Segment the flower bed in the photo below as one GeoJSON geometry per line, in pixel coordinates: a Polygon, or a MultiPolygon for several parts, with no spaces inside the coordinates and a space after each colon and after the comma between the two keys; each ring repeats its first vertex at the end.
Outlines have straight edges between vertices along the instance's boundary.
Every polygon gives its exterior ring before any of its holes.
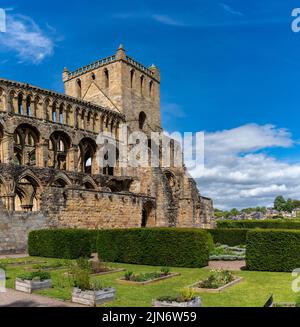
{"type": "Polygon", "coordinates": [[[47,289],[52,287],[52,283],[50,274],[46,272],[33,272],[29,274],[25,274],[17,276],[15,283],[15,290],[27,293],[31,293],[36,290],[38,290],[47,289]]]}
{"type": "Polygon", "coordinates": [[[222,270],[212,270],[211,273],[208,278],[202,281],[196,283],[191,286],[191,288],[198,292],[218,293],[221,292],[227,288],[236,284],[242,280],[242,278],[237,277],[233,275],[230,271],[222,270]]]}
{"type": "Polygon", "coordinates": [[[163,296],[158,298],[152,302],[152,306],[155,307],[200,307],[202,306],[202,302],[200,298],[201,297],[196,297],[194,291],[188,288],[186,288],[181,290],[180,294],[176,296],[163,296]]]}
{"type": "Polygon", "coordinates": [[[136,275],[132,272],[126,272],[123,278],[118,281],[126,284],[140,285],[144,285],[160,281],[166,279],[181,275],[178,273],[171,273],[168,269],[162,268],[160,272],[153,272],[140,274],[136,275]]]}
{"type": "Polygon", "coordinates": [[[72,283],[74,287],[72,294],[72,302],[82,304],[89,306],[96,306],[105,302],[114,300],[116,296],[116,290],[111,287],[107,287],[103,286],[99,280],[95,281],[91,281],[90,275],[91,271],[91,266],[89,261],[85,259],[81,259],[76,261],[78,262],[70,268],[69,276],[71,276],[72,283]]]}

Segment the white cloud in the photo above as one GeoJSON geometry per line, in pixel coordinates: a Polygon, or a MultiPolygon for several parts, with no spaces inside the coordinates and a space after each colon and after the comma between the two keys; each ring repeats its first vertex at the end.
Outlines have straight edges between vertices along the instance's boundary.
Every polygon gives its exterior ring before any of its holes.
{"type": "Polygon", "coordinates": [[[176,26],[186,26],[188,25],[183,22],[178,20],[168,15],[151,13],[152,12],[140,12],[136,11],[138,12],[131,12],[117,13],[113,15],[114,18],[125,19],[149,19],[160,23],[165,25],[176,26]]]}
{"type": "Polygon", "coordinates": [[[244,14],[242,12],[235,10],[230,6],[227,4],[223,3],[219,3],[219,4],[223,9],[224,10],[228,13],[232,15],[240,16],[244,16],[244,14]]]}
{"type": "Polygon", "coordinates": [[[19,15],[7,14],[7,32],[0,35],[0,51],[5,52],[7,51],[16,53],[20,63],[29,62],[36,64],[40,63],[48,56],[52,55],[54,47],[54,42],[30,17],[19,15]]]}
{"type": "Polygon", "coordinates": [[[156,21],[166,25],[177,26],[186,26],[186,24],[169,16],[165,15],[152,15],[152,19],[154,19],[156,21]]]}
{"type": "Polygon", "coordinates": [[[205,169],[198,167],[190,170],[191,175],[197,179],[198,185],[200,190],[203,195],[211,197],[215,201],[215,206],[223,209],[227,209],[235,207],[240,208],[251,206],[271,205],[275,197],[282,194],[286,197],[300,199],[300,163],[296,163],[292,164],[282,161],[263,152],[267,149],[276,148],[288,148],[297,144],[292,139],[291,134],[286,129],[278,128],[272,125],[264,125],[248,124],[234,129],[211,133],[206,133],[205,140],[205,169]]]}

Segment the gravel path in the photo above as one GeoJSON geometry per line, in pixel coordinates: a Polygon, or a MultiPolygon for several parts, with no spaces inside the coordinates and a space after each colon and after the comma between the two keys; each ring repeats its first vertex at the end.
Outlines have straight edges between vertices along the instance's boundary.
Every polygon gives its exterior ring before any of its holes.
{"type": "Polygon", "coordinates": [[[11,289],[7,289],[6,293],[0,293],[0,307],[83,307],[85,306],[74,304],[69,302],[65,302],[45,297],[40,295],[34,294],[28,294],[16,291],[11,289]]]}
{"type": "Polygon", "coordinates": [[[245,261],[210,261],[209,266],[206,268],[214,270],[215,269],[220,269],[236,271],[240,271],[242,267],[245,267],[246,263],[245,261]]]}

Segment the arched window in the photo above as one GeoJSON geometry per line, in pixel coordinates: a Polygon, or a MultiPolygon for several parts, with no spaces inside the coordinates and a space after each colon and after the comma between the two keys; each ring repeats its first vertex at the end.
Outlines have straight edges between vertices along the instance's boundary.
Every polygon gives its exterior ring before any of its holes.
{"type": "Polygon", "coordinates": [[[29,95],[26,99],[26,114],[29,116],[31,116],[31,98],[29,95]]]}
{"type": "Polygon", "coordinates": [[[18,99],[18,114],[23,115],[24,112],[23,107],[23,95],[21,94],[19,94],[18,99]]]}
{"type": "Polygon", "coordinates": [[[135,76],[135,71],[133,68],[130,72],[131,74],[130,78],[131,76],[131,88],[135,87],[134,86],[135,76]]]}
{"type": "Polygon", "coordinates": [[[144,77],[143,74],[140,78],[140,83],[141,95],[143,95],[144,83],[144,77]]]}
{"type": "Polygon", "coordinates": [[[14,136],[14,157],[13,162],[18,165],[28,165],[32,166],[36,165],[36,149],[39,139],[39,132],[33,127],[27,124],[23,124],[18,127],[15,131],[14,136]]]}
{"type": "Polygon", "coordinates": [[[16,211],[37,211],[39,208],[38,198],[39,186],[38,182],[32,177],[30,176],[26,176],[22,178],[21,178],[16,185],[15,208],[16,211]]]}
{"type": "Polygon", "coordinates": [[[65,105],[61,104],[59,110],[59,123],[62,124],[64,123],[63,116],[64,106],[65,105]]]}
{"type": "Polygon", "coordinates": [[[93,163],[96,151],[96,144],[94,140],[89,138],[85,138],[80,142],[79,147],[80,151],[79,166],[79,171],[82,172],[86,173],[91,174],[93,169],[93,163]]]}
{"type": "Polygon", "coordinates": [[[54,103],[52,109],[52,121],[55,122],[56,122],[57,117],[56,116],[56,103],[54,103]]]}
{"type": "Polygon", "coordinates": [[[109,88],[109,74],[108,69],[104,69],[104,82],[105,88],[109,88]]]}
{"type": "Polygon", "coordinates": [[[146,120],[147,116],[146,116],[145,112],[142,111],[139,115],[139,127],[142,131],[143,130],[146,120]]]}
{"type": "Polygon", "coordinates": [[[149,96],[152,97],[153,95],[153,81],[150,81],[149,86],[149,96]]]}
{"type": "Polygon", "coordinates": [[[78,79],[76,81],[77,97],[80,98],[82,97],[82,90],[81,81],[82,80],[78,79]]]}
{"type": "Polygon", "coordinates": [[[94,80],[96,80],[96,76],[95,73],[92,73],[91,75],[91,79],[94,80]]]}
{"type": "Polygon", "coordinates": [[[68,135],[66,133],[62,132],[54,132],[51,136],[49,142],[49,161],[48,166],[52,168],[63,170],[67,170],[67,165],[68,153],[70,146],[70,139],[68,135]]]}

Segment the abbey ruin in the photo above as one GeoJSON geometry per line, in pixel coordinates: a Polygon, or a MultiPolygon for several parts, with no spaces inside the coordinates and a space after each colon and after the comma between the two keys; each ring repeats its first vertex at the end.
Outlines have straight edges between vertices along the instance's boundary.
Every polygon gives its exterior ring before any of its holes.
{"type": "Polygon", "coordinates": [[[167,227],[185,227],[210,228],[214,223],[212,200],[200,196],[195,182],[187,173],[184,167],[116,167],[99,167],[96,159],[97,147],[96,138],[101,131],[109,131],[118,141],[120,125],[126,123],[130,132],[142,130],[147,136],[156,131],[161,132],[160,103],[160,71],[153,65],[148,69],[128,56],[121,45],[115,55],[98,61],[72,72],[65,68],[62,75],[66,94],[61,94],[34,86],[4,79],[0,79],[0,207],[0,252],[15,252],[25,250],[28,232],[35,229],[61,227],[82,228],[167,227]]]}

